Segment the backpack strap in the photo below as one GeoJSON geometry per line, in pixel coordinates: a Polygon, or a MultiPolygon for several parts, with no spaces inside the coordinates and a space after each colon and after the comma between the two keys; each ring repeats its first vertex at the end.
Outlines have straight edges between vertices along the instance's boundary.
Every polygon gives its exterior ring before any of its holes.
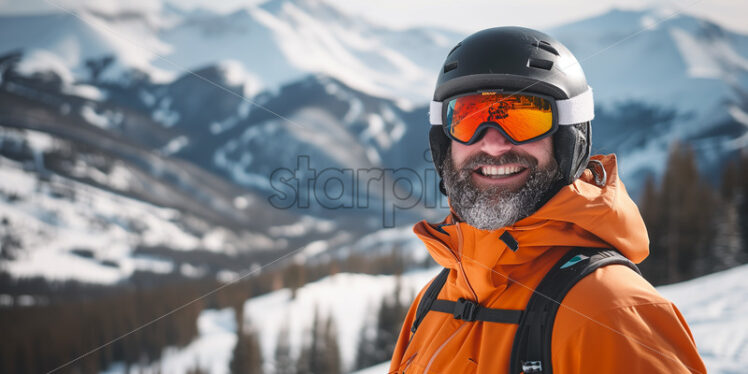
{"type": "Polygon", "coordinates": [[[455,319],[459,319],[468,322],[481,321],[501,323],[518,324],[521,318],[523,310],[497,309],[486,308],[473,301],[462,298],[456,301],[437,299],[437,297],[447,279],[449,273],[449,269],[445,268],[436,276],[424,294],[416,310],[416,316],[410,331],[414,333],[428,312],[432,311],[452,314],[455,319]]]}
{"type": "Polygon", "coordinates": [[[519,327],[515,335],[510,361],[510,374],[540,374],[552,374],[551,353],[551,342],[554,321],[561,302],[569,290],[579,281],[589,274],[601,267],[613,264],[625,265],[642,275],[637,266],[614,249],[586,248],[575,248],[566,253],[545,276],[533,293],[519,322],[519,327]]]}
{"type": "Polygon", "coordinates": [[[454,318],[468,322],[481,321],[501,323],[518,324],[521,318],[523,310],[497,309],[486,308],[473,301],[461,298],[457,301],[452,301],[439,299],[434,301],[431,310],[434,311],[453,314],[454,318]]]}
{"type": "Polygon", "coordinates": [[[432,305],[443,287],[449,274],[450,270],[449,268],[444,268],[433,280],[421,299],[418,305],[415,318],[410,331],[415,334],[415,332],[425,316],[431,309],[432,305]]]}

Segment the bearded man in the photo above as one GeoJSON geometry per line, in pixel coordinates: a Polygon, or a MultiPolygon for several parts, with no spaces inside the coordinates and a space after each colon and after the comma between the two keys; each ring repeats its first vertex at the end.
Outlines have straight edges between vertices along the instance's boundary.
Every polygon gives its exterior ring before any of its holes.
{"type": "Polygon", "coordinates": [[[520,27],[502,27],[479,31],[459,43],[448,55],[441,69],[430,111],[431,128],[429,138],[434,163],[442,180],[440,187],[450,203],[450,214],[440,223],[420,222],[413,228],[437,263],[446,269],[420,292],[407,314],[391,363],[389,373],[707,373],[689,329],[675,305],[662,297],[639,273],[635,265],[648,255],[648,237],[642,218],[618,176],[615,155],[590,156],[590,133],[594,107],[592,91],[577,60],[564,45],[544,33],[520,27]]]}

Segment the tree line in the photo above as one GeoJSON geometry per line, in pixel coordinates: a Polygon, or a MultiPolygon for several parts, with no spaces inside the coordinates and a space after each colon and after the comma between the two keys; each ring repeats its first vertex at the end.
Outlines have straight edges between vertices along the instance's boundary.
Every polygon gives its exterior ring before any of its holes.
{"type": "Polygon", "coordinates": [[[652,177],[646,181],[639,204],[650,238],[650,256],[639,266],[646,278],[655,285],[674,283],[736,266],[748,262],[748,156],[748,152],[742,152],[735,158],[727,163],[718,178],[710,177],[699,171],[694,151],[689,145],[675,144],[670,149],[665,171],[659,183],[652,177]]]}
{"type": "MultiPolygon", "coordinates": [[[[128,369],[131,365],[148,365],[160,359],[163,349],[169,346],[183,347],[197,337],[197,318],[202,310],[232,307],[240,314],[244,302],[249,298],[283,288],[297,289],[305,284],[339,272],[354,272],[374,274],[393,274],[407,268],[425,265],[403,258],[400,248],[395,246],[391,252],[369,257],[355,250],[347,257],[307,266],[291,263],[262,271],[235,283],[225,284],[212,277],[193,279],[176,274],[166,275],[138,272],[125,284],[114,286],[91,285],[73,281],[56,282],[38,278],[14,278],[7,274],[0,274],[0,293],[11,296],[32,295],[46,301],[36,305],[0,306],[0,327],[6,343],[0,346],[0,373],[34,373],[54,371],[58,373],[97,373],[117,362],[124,363],[128,369]]],[[[340,364],[331,365],[339,355],[336,346],[337,334],[334,321],[329,317],[315,316],[302,352],[302,357],[285,357],[285,367],[306,370],[298,373],[340,372],[340,364]],[[320,354],[327,359],[319,361],[320,354]]],[[[236,372],[247,372],[259,358],[255,332],[237,318],[238,341],[232,366],[236,372]]],[[[284,348],[280,347],[275,351],[280,360],[283,356],[284,348]]],[[[194,367],[194,372],[201,372],[200,367],[194,367]]]]}
{"type": "MultiPolygon", "coordinates": [[[[356,355],[352,367],[348,368],[344,367],[341,359],[335,320],[331,314],[325,317],[316,309],[310,326],[303,335],[301,348],[294,354],[291,349],[288,326],[280,327],[272,361],[264,366],[257,334],[253,327],[245,325],[246,321],[237,321],[237,340],[230,365],[231,372],[235,374],[337,374],[366,368],[389,360],[392,356],[400,329],[409,305],[402,301],[402,288],[398,277],[394,291],[382,297],[378,306],[369,316],[359,316],[364,320],[358,337],[356,355]]],[[[236,317],[242,319],[241,306],[236,317]]]]}

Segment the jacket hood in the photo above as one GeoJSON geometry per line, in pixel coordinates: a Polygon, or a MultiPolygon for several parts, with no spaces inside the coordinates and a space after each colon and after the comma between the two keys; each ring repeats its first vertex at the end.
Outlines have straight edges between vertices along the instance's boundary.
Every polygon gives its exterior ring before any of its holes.
{"type": "Polygon", "coordinates": [[[471,275],[471,280],[466,285],[484,282],[492,282],[494,287],[498,286],[496,278],[490,281],[491,275],[479,273],[491,272],[505,274],[520,265],[535,262],[540,255],[553,248],[590,247],[613,247],[635,263],[641,262],[648,254],[649,241],[645,225],[637,207],[628,194],[618,175],[615,155],[597,155],[590,159],[601,163],[605,171],[605,184],[599,187],[595,182],[595,176],[589,168],[574,183],[564,187],[536,212],[508,227],[490,231],[477,229],[464,222],[457,222],[452,213],[443,221],[434,225],[423,220],[414,226],[414,231],[424,242],[435,261],[441,265],[471,275]]]}

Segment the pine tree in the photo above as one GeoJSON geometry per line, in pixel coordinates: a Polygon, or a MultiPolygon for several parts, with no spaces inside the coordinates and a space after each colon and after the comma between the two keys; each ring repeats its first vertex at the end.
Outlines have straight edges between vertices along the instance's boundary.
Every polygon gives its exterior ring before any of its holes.
{"type": "Polygon", "coordinates": [[[355,369],[358,370],[370,367],[378,363],[377,358],[377,349],[376,345],[377,329],[376,330],[377,320],[370,320],[367,318],[362,325],[359,335],[355,364],[355,369]]]}
{"type": "Polygon", "coordinates": [[[290,351],[289,332],[287,325],[283,325],[278,334],[277,344],[274,355],[274,370],[275,374],[292,374],[296,373],[290,351]]]}
{"type": "Polygon", "coordinates": [[[738,226],[743,246],[743,261],[748,260],[748,151],[743,150],[735,160],[729,162],[723,173],[721,186],[722,196],[726,203],[734,205],[738,214],[737,218],[738,222],[738,226]]]}
{"type": "Polygon", "coordinates": [[[336,326],[332,314],[329,314],[322,333],[321,341],[323,344],[320,348],[321,357],[319,370],[314,372],[318,373],[341,374],[340,354],[337,336],[338,335],[336,326]]]}
{"type": "Polygon", "coordinates": [[[376,328],[372,329],[366,324],[362,327],[357,350],[356,364],[356,368],[360,369],[384,362],[390,359],[394,350],[399,332],[408,308],[400,301],[401,285],[400,277],[397,275],[395,288],[393,294],[382,298],[381,304],[377,314],[377,319],[375,324],[376,328]]]}
{"type": "Polygon", "coordinates": [[[285,286],[291,290],[291,298],[295,299],[297,290],[307,282],[307,276],[305,267],[303,265],[295,263],[287,267],[287,268],[284,272],[284,282],[285,286]]]}
{"type": "Polygon", "coordinates": [[[230,365],[231,373],[238,374],[262,374],[262,358],[260,346],[257,334],[250,324],[245,331],[237,329],[237,340],[230,365]]]}
{"type": "Polygon", "coordinates": [[[704,267],[699,261],[704,261],[706,257],[705,253],[714,238],[714,216],[715,198],[709,186],[705,184],[700,175],[696,163],[693,151],[690,147],[675,143],[671,149],[664,178],[661,198],[662,206],[662,235],[659,239],[667,254],[667,282],[676,282],[699,275],[697,270],[704,267]]]}
{"type": "Polygon", "coordinates": [[[667,279],[667,274],[661,270],[667,268],[667,261],[665,249],[662,245],[663,230],[662,223],[663,219],[662,212],[661,193],[656,184],[654,177],[650,175],[645,182],[643,194],[638,205],[647,229],[650,240],[650,254],[646,260],[642,262],[639,266],[641,270],[648,280],[655,284],[664,283],[667,279]]]}
{"type": "Polygon", "coordinates": [[[715,272],[731,268],[739,265],[745,262],[744,243],[740,230],[739,215],[737,209],[737,204],[722,203],[721,215],[717,221],[716,237],[710,255],[707,272],[715,272]]]}
{"type": "Polygon", "coordinates": [[[639,266],[651,283],[658,284],[681,281],[736,265],[748,260],[747,235],[748,205],[744,197],[748,192],[748,178],[743,177],[748,171],[748,155],[729,163],[723,172],[721,188],[717,190],[699,173],[693,150],[686,145],[674,144],[670,152],[661,186],[657,187],[653,179],[647,180],[639,206],[650,236],[650,257],[639,266]]]}
{"type": "Polygon", "coordinates": [[[311,328],[304,337],[299,357],[297,361],[297,374],[315,374],[314,370],[316,367],[318,339],[319,322],[318,309],[315,307],[311,328]]]}
{"type": "Polygon", "coordinates": [[[310,332],[304,342],[301,351],[297,364],[297,374],[336,374],[341,372],[339,347],[337,340],[337,333],[333,318],[330,314],[325,322],[321,321],[319,314],[315,308],[313,321],[310,332]]]}

